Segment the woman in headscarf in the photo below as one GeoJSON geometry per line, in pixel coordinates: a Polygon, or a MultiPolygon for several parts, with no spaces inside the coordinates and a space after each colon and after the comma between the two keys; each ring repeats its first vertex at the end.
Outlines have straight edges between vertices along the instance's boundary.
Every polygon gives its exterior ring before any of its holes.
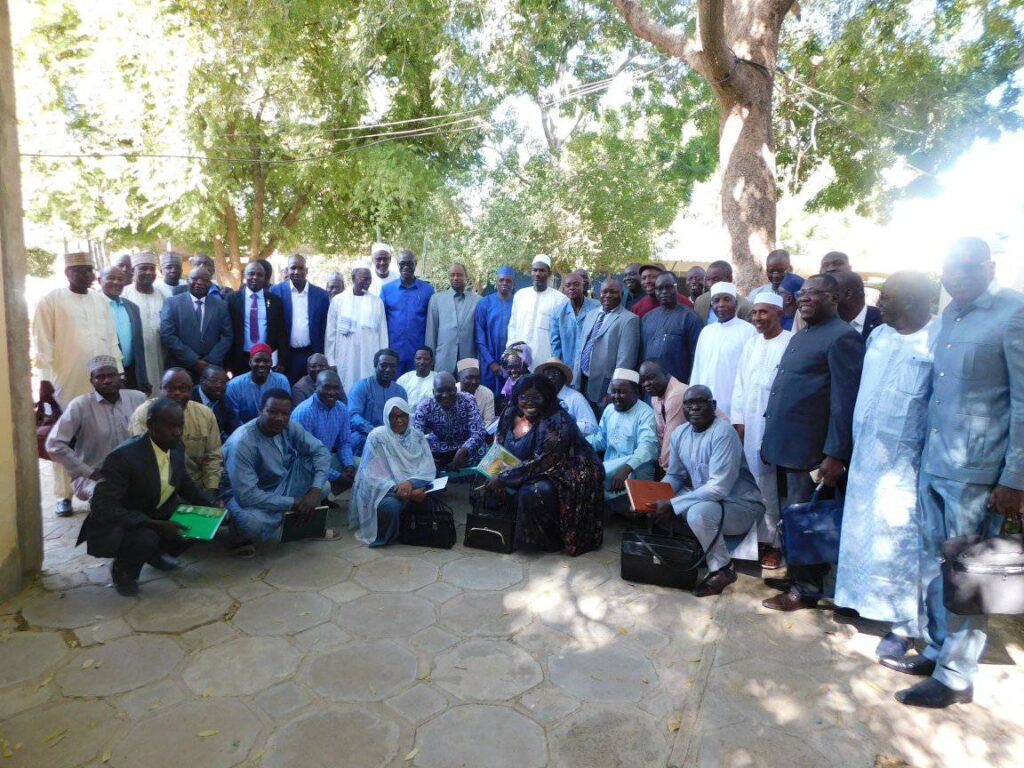
{"type": "Polygon", "coordinates": [[[532,358],[530,347],[524,342],[514,342],[503,353],[500,361],[503,373],[506,378],[505,383],[496,398],[496,404],[499,412],[503,411],[517,381],[522,377],[530,373],[532,358]]]}
{"type": "Polygon", "coordinates": [[[387,400],[383,413],[384,425],[373,429],[368,435],[354,483],[349,517],[358,523],[357,538],[372,547],[383,546],[394,540],[398,536],[400,515],[409,505],[422,504],[427,496],[424,489],[436,476],[435,466],[427,438],[410,424],[412,410],[406,400],[397,397],[387,400]]]}
{"type": "Polygon", "coordinates": [[[517,548],[559,551],[575,556],[600,547],[603,536],[603,496],[604,468],[593,449],[580,433],[573,418],[561,407],[552,383],[541,375],[526,375],[519,379],[511,394],[511,400],[499,420],[496,441],[522,461],[520,465],[504,471],[488,482],[487,488],[490,493],[505,493],[506,487],[515,490],[516,518],[515,544],[517,548]]]}

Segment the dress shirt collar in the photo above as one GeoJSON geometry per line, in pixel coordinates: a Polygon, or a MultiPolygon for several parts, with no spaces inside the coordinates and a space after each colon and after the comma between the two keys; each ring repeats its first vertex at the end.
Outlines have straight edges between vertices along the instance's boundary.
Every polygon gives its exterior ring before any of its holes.
{"type": "Polygon", "coordinates": [[[113,402],[108,400],[99,393],[94,390],[91,394],[92,399],[96,402],[101,404],[105,403],[108,405],[113,405],[117,403],[120,399],[120,392],[113,402]]]}
{"type": "Polygon", "coordinates": [[[200,399],[201,403],[208,407],[212,410],[216,403],[209,398],[204,391],[200,385],[199,390],[200,399]]]}
{"type": "Polygon", "coordinates": [[[245,289],[245,295],[246,301],[251,303],[251,297],[254,295],[258,297],[261,301],[263,300],[264,288],[254,293],[247,286],[245,289]]]}
{"type": "Polygon", "coordinates": [[[854,327],[855,330],[862,332],[866,321],[867,309],[866,303],[865,305],[854,319],[849,324],[854,327]]]}
{"type": "Polygon", "coordinates": [[[308,280],[301,291],[295,287],[294,282],[288,280],[290,288],[292,294],[305,295],[308,291],[309,285],[308,280]]]}

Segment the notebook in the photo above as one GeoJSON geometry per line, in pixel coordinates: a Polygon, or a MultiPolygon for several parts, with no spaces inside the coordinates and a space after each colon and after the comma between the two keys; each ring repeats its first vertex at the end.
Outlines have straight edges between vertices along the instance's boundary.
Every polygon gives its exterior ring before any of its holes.
{"type": "Polygon", "coordinates": [[[654,513],[654,502],[662,500],[670,500],[675,494],[670,484],[662,482],[632,479],[626,479],[625,484],[630,503],[630,508],[637,513],[654,513]]]}
{"type": "Polygon", "coordinates": [[[225,508],[199,506],[179,504],[169,519],[185,527],[181,534],[186,538],[211,541],[220,526],[227,512],[225,508]]]}

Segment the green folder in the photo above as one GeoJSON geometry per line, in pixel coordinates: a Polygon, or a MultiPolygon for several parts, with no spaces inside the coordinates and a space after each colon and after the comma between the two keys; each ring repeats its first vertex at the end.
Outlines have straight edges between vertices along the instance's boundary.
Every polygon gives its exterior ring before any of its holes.
{"type": "Polygon", "coordinates": [[[185,527],[181,534],[186,538],[211,541],[227,513],[226,509],[214,507],[207,507],[179,504],[170,519],[185,527]]]}

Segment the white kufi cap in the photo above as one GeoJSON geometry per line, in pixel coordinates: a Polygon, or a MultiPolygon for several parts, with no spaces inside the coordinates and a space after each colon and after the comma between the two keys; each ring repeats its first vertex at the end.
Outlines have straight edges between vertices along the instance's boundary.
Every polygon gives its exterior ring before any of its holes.
{"type": "Polygon", "coordinates": [[[753,302],[754,305],[759,304],[767,304],[782,309],[783,307],[783,300],[781,296],[769,290],[765,290],[755,295],[753,302]]]}
{"type": "Polygon", "coordinates": [[[719,294],[725,293],[735,297],[737,296],[737,290],[734,283],[721,281],[723,282],[718,282],[711,286],[710,295],[712,298],[719,294]]]}
{"type": "Polygon", "coordinates": [[[386,243],[380,242],[374,242],[371,247],[371,251],[370,253],[371,257],[376,253],[382,251],[387,252],[388,254],[393,256],[393,251],[392,246],[386,243]]]}
{"type": "Polygon", "coordinates": [[[616,368],[611,378],[613,380],[623,380],[632,382],[639,385],[640,378],[638,372],[624,368],[616,368]]]}
{"type": "Polygon", "coordinates": [[[541,263],[545,265],[550,268],[552,264],[550,256],[543,254],[538,254],[533,257],[531,264],[541,263]]]}

